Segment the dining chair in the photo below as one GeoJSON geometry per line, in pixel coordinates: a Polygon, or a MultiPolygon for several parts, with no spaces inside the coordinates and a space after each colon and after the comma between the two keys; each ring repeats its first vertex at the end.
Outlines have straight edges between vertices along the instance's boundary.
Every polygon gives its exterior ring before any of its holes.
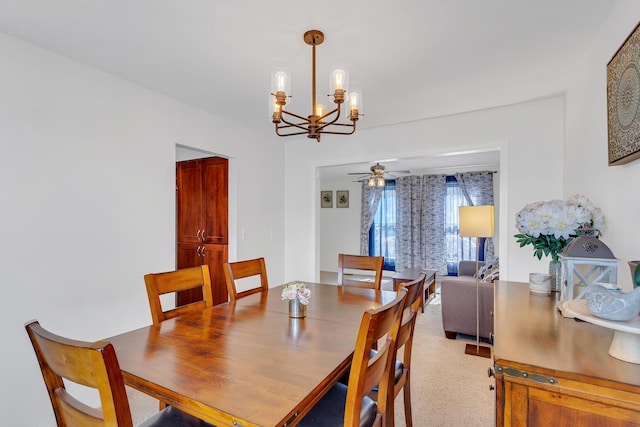
{"type": "MultiPolygon", "coordinates": [[[[108,341],[89,342],[77,341],[56,335],[44,329],[36,320],[24,324],[34,349],[53,408],[58,427],[92,426],[121,427],[133,427],[130,408],[122,375],[114,348],[108,341]],[[83,403],[71,394],[65,387],[65,380],[97,390],[101,405],[96,408],[83,403]]],[[[168,407],[141,423],[139,427],[159,427],[163,426],[184,427],[203,427],[212,425],[172,407],[168,407]]]]}
{"type": "Polygon", "coordinates": [[[396,341],[402,317],[407,292],[406,288],[400,288],[394,300],[376,309],[370,309],[364,312],[355,344],[348,384],[336,383],[299,422],[299,426],[324,426],[369,427],[386,425],[387,405],[390,400],[386,394],[392,392],[390,381],[396,341]],[[368,395],[377,384],[379,391],[376,400],[371,399],[368,395]],[[374,347],[378,348],[373,352],[374,347]]]}
{"type": "MultiPolygon", "coordinates": [[[[413,281],[401,284],[407,291],[405,306],[393,354],[395,365],[391,375],[390,381],[393,381],[393,394],[388,394],[389,401],[387,403],[387,426],[394,426],[394,401],[402,389],[404,391],[403,395],[405,419],[405,423],[406,427],[412,427],[411,397],[410,390],[410,371],[413,336],[418,312],[422,305],[420,296],[423,291],[426,278],[425,274],[421,273],[419,277],[413,281]],[[403,349],[402,360],[396,360],[399,349],[403,349]]],[[[370,396],[376,398],[377,389],[370,396]]]]}
{"type": "Polygon", "coordinates": [[[256,258],[258,259],[247,260],[228,263],[224,263],[224,271],[229,297],[231,301],[256,293],[269,290],[265,261],[264,258],[256,258]],[[239,292],[237,286],[237,280],[248,278],[253,276],[260,276],[260,286],[250,288],[239,292]]]}
{"type": "Polygon", "coordinates": [[[382,275],[384,260],[384,256],[373,256],[349,255],[340,253],[338,256],[338,285],[351,286],[381,290],[382,275]],[[367,280],[358,280],[347,277],[350,274],[345,274],[345,270],[372,271],[376,273],[373,281],[367,280]]]}
{"type": "Polygon", "coordinates": [[[161,273],[151,273],[144,276],[153,324],[158,324],[165,320],[173,318],[186,313],[200,311],[205,308],[212,306],[213,301],[209,269],[207,265],[187,268],[161,273]],[[202,300],[163,311],[161,299],[161,295],[188,290],[201,287],[202,293],[202,300]]]}

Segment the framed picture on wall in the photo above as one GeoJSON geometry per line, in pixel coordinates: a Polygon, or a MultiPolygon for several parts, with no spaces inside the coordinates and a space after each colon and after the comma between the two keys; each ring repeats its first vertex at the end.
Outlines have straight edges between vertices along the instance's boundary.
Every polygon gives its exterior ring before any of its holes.
{"type": "Polygon", "coordinates": [[[347,190],[340,190],[336,191],[336,207],[339,208],[348,208],[349,206],[349,191],[347,190]]]}
{"type": "Polygon", "coordinates": [[[333,206],[333,192],[331,191],[321,191],[321,208],[332,208],[333,206]]]}
{"type": "Polygon", "coordinates": [[[609,166],[621,165],[640,158],[640,24],[635,28],[615,54],[607,65],[607,104],[608,126],[608,162],[609,166]]]}

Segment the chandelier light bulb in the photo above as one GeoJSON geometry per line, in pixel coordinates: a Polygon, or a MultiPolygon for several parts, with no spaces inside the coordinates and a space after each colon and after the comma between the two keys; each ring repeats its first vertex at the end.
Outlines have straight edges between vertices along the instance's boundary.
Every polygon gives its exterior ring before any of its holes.
{"type": "Polygon", "coordinates": [[[287,81],[287,75],[286,73],[282,71],[278,71],[275,76],[276,79],[277,91],[286,91],[287,81]]]}
{"type": "Polygon", "coordinates": [[[332,72],[334,89],[345,89],[345,85],[346,75],[345,71],[341,69],[337,69],[332,72]]]}
{"type": "Polygon", "coordinates": [[[349,105],[351,110],[357,110],[358,108],[358,98],[359,96],[357,92],[350,92],[349,95],[349,105]]]}

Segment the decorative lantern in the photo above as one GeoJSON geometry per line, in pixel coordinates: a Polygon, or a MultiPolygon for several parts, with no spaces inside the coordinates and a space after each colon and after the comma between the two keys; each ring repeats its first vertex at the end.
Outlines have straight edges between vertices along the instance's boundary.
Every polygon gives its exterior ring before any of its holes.
{"type": "Polygon", "coordinates": [[[560,300],[557,306],[565,317],[573,317],[563,313],[563,305],[565,301],[569,301],[580,297],[583,290],[588,286],[594,283],[602,283],[617,284],[617,266],[618,260],[607,245],[598,239],[598,231],[594,229],[584,228],[580,230],[580,235],[567,245],[559,257],[562,265],[561,282],[561,290],[560,300]]]}

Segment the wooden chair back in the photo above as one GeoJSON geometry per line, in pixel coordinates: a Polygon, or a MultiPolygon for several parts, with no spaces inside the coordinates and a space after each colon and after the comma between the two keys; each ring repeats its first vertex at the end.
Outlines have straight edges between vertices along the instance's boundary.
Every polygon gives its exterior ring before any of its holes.
{"type": "Polygon", "coordinates": [[[371,309],[364,312],[357,337],[348,384],[345,411],[344,426],[359,426],[362,398],[370,393],[378,385],[377,412],[375,426],[384,425],[387,412],[388,399],[387,395],[393,387],[392,378],[392,373],[395,362],[394,350],[405,304],[407,289],[401,288],[393,301],[376,309],[371,309]]]}
{"type": "Polygon", "coordinates": [[[368,288],[380,290],[381,286],[384,260],[384,256],[372,256],[350,255],[340,253],[338,256],[338,285],[368,288]],[[376,276],[373,276],[373,281],[358,280],[350,279],[344,270],[374,271],[376,276]]]}
{"type": "Polygon", "coordinates": [[[256,259],[234,262],[224,264],[224,272],[230,301],[232,301],[245,296],[264,291],[268,291],[269,288],[265,262],[264,258],[258,258],[256,259]],[[236,284],[236,280],[260,275],[260,286],[238,292],[236,284]]]}
{"type": "Polygon", "coordinates": [[[191,312],[200,311],[207,307],[212,306],[213,301],[209,269],[207,265],[201,265],[201,266],[186,268],[168,272],[158,273],[151,273],[144,276],[153,323],[158,324],[165,320],[173,318],[177,316],[191,312]],[[163,311],[161,300],[161,295],[192,289],[201,287],[203,299],[195,302],[163,311]]]}
{"type": "Polygon", "coordinates": [[[91,343],[72,340],[58,336],[42,328],[36,320],[24,325],[36,354],[59,427],[74,426],[88,426],[133,427],[130,409],[120,368],[113,345],[106,341],[91,343]],[[100,408],[91,407],[74,398],[65,388],[64,379],[98,390],[100,401],[100,408]]]}
{"type": "MultiPolygon", "coordinates": [[[[412,427],[412,420],[410,390],[410,370],[413,336],[418,312],[422,305],[421,295],[424,291],[424,286],[426,275],[422,272],[417,280],[401,284],[401,288],[405,288],[407,292],[405,307],[396,342],[396,346],[393,353],[394,362],[397,357],[398,350],[404,347],[402,360],[403,366],[403,371],[401,377],[394,382],[395,370],[390,371],[390,380],[393,385],[393,394],[388,394],[389,400],[387,404],[388,414],[389,419],[394,421],[394,400],[404,388],[404,399],[405,421],[407,427],[412,427]]],[[[389,425],[393,426],[393,421],[389,425]]]]}

